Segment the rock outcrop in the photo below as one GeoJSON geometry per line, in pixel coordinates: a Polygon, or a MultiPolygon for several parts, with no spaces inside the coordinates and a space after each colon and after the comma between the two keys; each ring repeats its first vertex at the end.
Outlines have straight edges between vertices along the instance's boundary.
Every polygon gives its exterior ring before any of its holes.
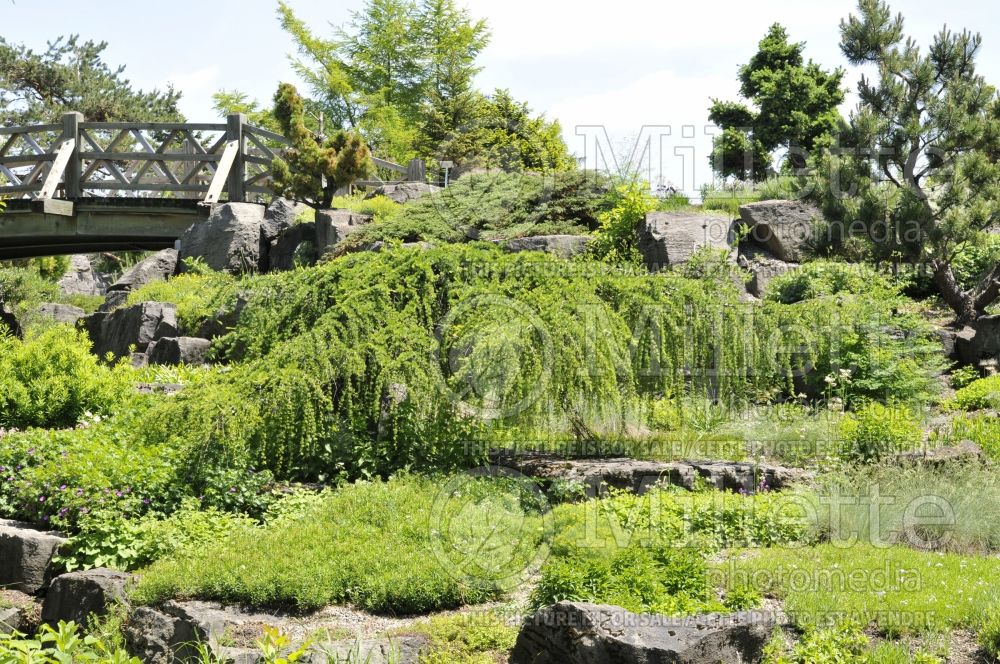
{"type": "Polygon", "coordinates": [[[178,251],[174,249],[165,249],[149,256],[140,261],[130,268],[114,283],[107,288],[109,292],[123,291],[127,292],[134,291],[151,282],[167,280],[176,273],[178,265],[178,251]]]}
{"type": "Polygon", "coordinates": [[[102,357],[109,352],[116,358],[127,357],[132,351],[129,346],[134,346],[136,352],[145,353],[152,342],[162,338],[179,336],[176,318],[176,307],[173,303],[144,302],[107,313],[99,312],[84,318],[82,324],[89,334],[93,343],[93,352],[102,357]]]}
{"type": "Polygon", "coordinates": [[[266,210],[264,206],[252,203],[226,203],[215,207],[207,220],[193,224],[180,238],[179,260],[190,258],[201,258],[210,269],[238,274],[258,271],[267,266],[262,227],[266,210]]]}
{"type": "Polygon", "coordinates": [[[567,235],[547,235],[518,238],[508,240],[504,246],[506,250],[513,253],[527,251],[536,251],[543,252],[567,259],[584,253],[593,238],[589,236],[567,235]]]}
{"type": "Polygon", "coordinates": [[[102,616],[109,612],[116,604],[125,601],[125,588],[130,578],[128,574],[105,569],[93,569],[60,575],[53,580],[46,594],[41,613],[42,621],[54,625],[61,621],[72,621],[84,626],[91,615],[102,616]]]}
{"type": "Polygon", "coordinates": [[[84,310],[71,305],[58,303],[43,303],[38,307],[38,312],[41,317],[45,318],[57,323],[74,325],[86,315],[84,310]]]}
{"type": "Polygon", "coordinates": [[[36,594],[47,586],[51,576],[53,555],[67,541],[59,532],[34,530],[30,525],[14,521],[0,520],[0,586],[28,594],[36,594]]]}
{"type": "Polygon", "coordinates": [[[680,264],[689,260],[696,251],[706,246],[716,249],[732,249],[735,239],[732,222],[728,218],[707,214],[684,212],[650,212],[638,231],[638,246],[647,267],[652,270],[658,270],[680,264]]]}
{"type": "Polygon", "coordinates": [[[347,237],[372,221],[372,216],[353,212],[346,210],[334,209],[336,210],[321,210],[316,212],[316,245],[317,255],[321,256],[347,237]]]}
{"type": "Polygon", "coordinates": [[[652,615],[637,615],[618,607],[580,603],[562,602],[541,609],[523,625],[510,659],[510,664],[684,664],[755,663],[761,661],[764,647],[775,625],[775,618],[770,614],[747,612],[724,615],[708,615],[680,618],[652,615]]]}
{"type": "Polygon", "coordinates": [[[506,459],[501,456],[496,459],[497,463],[515,468],[520,473],[543,480],[557,480],[577,482],[586,486],[589,496],[600,495],[607,488],[624,489],[641,495],[655,485],[670,485],[692,490],[704,484],[719,490],[753,492],[763,484],[770,490],[782,489],[811,476],[807,470],[772,465],[737,462],[706,462],[686,461],[668,462],[644,461],[626,458],[592,459],[566,459],[545,455],[506,459]]]}
{"type": "Polygon", "coordinates": [[[419,182],[405,182],[398,184],[389,184],[379,187],[365,197],[369,199],[379,196],[384,196],[397,203],[402,204],[442,190],[440,187],[430,184],[419,182]]]}
{"type": "Polygon", "coordinates": [[[795,263],[802,261],[815,240],[817,231],[817,223],[823,220],[822,212],[816,207],[803,201],[772,200],[748,204],[740,207],[740,214],[743,225],[749,228],[749,239],[769,252],[780,261],[795,263]]]}
{"type": "Polygon", "coordinates": [[[316,245],[317,247],[316,222],[307,222],[293,225],[282,231],[270,242],[268,256],[268,271],[281,271],[294,269],[299,262],[310,264],[315,262],[317,258],[316,245]]]}
{"type": "Polygon", "coordinates": [[[89,257],[85,255],[72,255],[70,259],[70,266],[67,271],[58,282],[60,292],[65,295],[79,295],[94,296],[101,295],[105,292],[107,285],[103,276],[94,271],[92,263],[89,257]]]}
{"type": "Polygon", "coordinates": [[[955,337],[955,350],[961,362],[977,367],[982,361],[1000,359],[1000,315],[989,315],[980,317],[970,325],[959,331],[955,337]]]}
{"type": "Polygon", "coordinates": [[[19,338],[23,336],[23,330],[19,321],[15,313],[7,307],[4,303],[0,302],[0,335],[4,334],[8,334],[19,338]]]}
{"type": "Polygon", "coordinates": [[[752,277],[746,284],[746,291],[757,298],[763,298],[766,293],[769,283],[775,278],[795,269],[797,265],[779,260],[767,251],[745,244],[740,246],[740,255],[737,262],[740,267],[749,271],[752,277]]]}
{"type": "Polygon", "coordinates": [[[283,198],[276,198],[267,208],[264,214],[264,219],[261,225],[262,238],[264,243],[269,246],[273,242],[286,230],[296,225],[300,217],[308,214],[311,209],[308,205],[283,198]]]}
{"type": "Polygon", "coordinates": [[[147,355],[149,364],[166,365],[199,365],[205,363],[212,342],[208,339],[192,337],[164,337],[153,342],[148,348],[147,355]]]}

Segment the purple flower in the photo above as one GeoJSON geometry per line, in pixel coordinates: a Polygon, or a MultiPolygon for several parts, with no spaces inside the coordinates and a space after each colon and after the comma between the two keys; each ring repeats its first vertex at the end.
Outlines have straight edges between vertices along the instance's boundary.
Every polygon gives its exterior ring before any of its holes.
{"type": "Polygon", "coordinates": [[[38,501],[41,502],[45,502],[46,498],[46,496],[42,495],[43,496],[39,496],[38,501]]]}
{"type": "Polygon", "coordinates": [[[63,484],[59,487],[60,492],[61,491],[65,491],[67,489],[67,485],[63,484]]]}

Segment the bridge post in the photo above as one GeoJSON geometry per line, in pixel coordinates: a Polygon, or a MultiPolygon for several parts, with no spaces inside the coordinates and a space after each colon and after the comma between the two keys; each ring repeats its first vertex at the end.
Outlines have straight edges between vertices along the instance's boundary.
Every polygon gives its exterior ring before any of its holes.
{"type": "Polygon", "coordinates": [[[426,182],[426,166],[422,159],[412,159],[408,162],[406,176],[408,182],[426,182]]]}
{"type": "Polygon", "coordinates": [[[236,113],[227,115],[227,124],[226,141],[239,141],[239,148],[229,174],[227,188],[230,202],[242,202],[246,201],[245,182],[245,166],[246,140],[244,134],[244,126],[248,123],[245,114],[236,113]]]}
{"type": "Polygon", "coordinates": [[[79,124],[85,119],[80,112],[71,112],[63,115],[63,140],[74,140],[73,150],[64,172],[64,197],[70,201],[82,196],[81,181],[82,166],[80,156],[80,139],[79,124]]]}

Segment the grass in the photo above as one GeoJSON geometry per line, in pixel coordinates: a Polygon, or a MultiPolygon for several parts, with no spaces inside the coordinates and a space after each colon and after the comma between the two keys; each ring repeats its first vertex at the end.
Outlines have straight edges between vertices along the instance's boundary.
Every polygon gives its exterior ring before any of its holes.
{"type": "Polygon", "coordinates": [[[403,209],[401,205],[384,196],[379,195],[366,200],[364,192],[352,195],[335,197],[330,205],[332,209],[344,209],[361,214],[371,215],[376,223],[385,222],[396,216],[403,209]]]}
{"type": "Polygon", "coordinates": [[[342,488],[300,519],[284,520],[255,532],[238,532],[224,542],[198,552],[155,563],[144,571],[134,597],[141,603],[156,603],[173,597],[212,599],[255,606],[310,611],[331,604],[351,604],[373,612],[415,614],[496,600],[504,595],[510,575],[526,568],[538,545],[541,525],[520,507],[519,496],[488,483],[471,483],[452,493],[429,479],[401,478],[385,482],[362,483],[342,488]]]}
{"type": "Polygon", "coordinates": [[[725,588],[749,586],[784,600],[784,609],[799,629],[817,629],[849,622],[874,628],[877,633],[890,637],[909,634],[938,633],[964,628],[976,628],[1000,599],[1000,594],[993,581],[1000,572],[1000,560],[943,553],[922,552],[903,547],[881,548],[865,544],[846,546],[825,544],[812,548],[779,548],[740,552],[719,565],[725,588]]]}
{"type": "Polygon", "coordinates": [[[504,660],[515,644],[518,628],[507,623],[494,611],[478,611],[431,617],[399,631],[399,635],[423,635],[428,641],[428,651],[422,652],[419,660],[420,664],[493,664],[504,660]]]}
{"type": "Polygon", "coordinates": [[[989,458],[994,461],[1000,460],[1000,419],[989,415],[982,414],[978,415],[962,415],[955,417],[952,421],[952,426],[949,437],[954,442],[959,442],[965,440],[970,440],[978,445],[989,458]]]}

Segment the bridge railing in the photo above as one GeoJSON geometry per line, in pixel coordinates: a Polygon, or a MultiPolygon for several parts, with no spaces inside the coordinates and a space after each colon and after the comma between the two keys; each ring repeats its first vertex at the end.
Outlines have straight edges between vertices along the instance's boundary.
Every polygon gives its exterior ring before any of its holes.
{"type": "MultiPolygon", "coordinates": [[[[282,135],[248,124],[243,114],[229,114],[225,123],[142,123],[122,122],[102,123],[86,122],[80,113],[65,114],[61,123],[0,129],[0,197],[31,197],[45,200],[57,198],[71,200],[93,196],[166,197],[200,199],[207,204],[218,203],[225,192],[228,201],[252,201],[271,193],[272,163],[290,143],[282,135]]],[[[406,167],[375,158],[377,168],[402,176],[394,181],[424,181],[423,162],[414,160],[406,167]]],[[[356,183],[364,185],[384,184],[384,179],[356,183]]]]}

